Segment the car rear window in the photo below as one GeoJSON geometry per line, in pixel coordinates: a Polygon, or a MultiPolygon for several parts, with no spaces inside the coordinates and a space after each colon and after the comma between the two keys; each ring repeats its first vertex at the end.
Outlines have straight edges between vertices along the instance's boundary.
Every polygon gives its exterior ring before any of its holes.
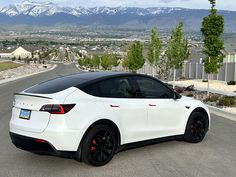
{"type": "Polygon", "coordinates": [[[54,93],[59,92],[68,88],[75,86],[75,87],[88,81],[88,80],[70,75],[72,76],[68,76],[56,78],[42,83],[36,85],[24,91],[27,93],[31,93],[46,94],[50,94],[54,93]]]}

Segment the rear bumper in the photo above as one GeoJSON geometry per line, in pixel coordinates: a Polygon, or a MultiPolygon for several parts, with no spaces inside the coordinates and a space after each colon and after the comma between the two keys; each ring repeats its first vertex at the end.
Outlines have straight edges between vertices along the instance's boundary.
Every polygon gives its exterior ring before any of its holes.
{"type": "Polygon", "coordinates": [[[35,138],[24,136],[10,132],[10,136],[13,144],[18,148],[23,150],[41,154],[45,154],[58,156],[62,157],[73,158],[75,157],[76,151],[60,151],[56,150],[54,146],[49,143],[49,142],[35,138]]]}
{"type": "MultiPolygon", "coordinates": [[[[84,130],[72,129],[68,126],[67,122],[64,117],[51,118],[47,125],[46,126],[44,131],[42,132],[33,131],[32,129],[27,127],[31,124],[30,120],[19,119],[19,116],[13,114],[9,124],[10,132],[25,137],[29,137],[37,139],[41,139],[44,140],[49,143],[58,151],[77,151],[81,140],[84,133],[84,130]]],[[[35,123],[35,127],[39,124],[35,123]]],[[[33,116],[32,119],[34,118],[33,116]]]]}

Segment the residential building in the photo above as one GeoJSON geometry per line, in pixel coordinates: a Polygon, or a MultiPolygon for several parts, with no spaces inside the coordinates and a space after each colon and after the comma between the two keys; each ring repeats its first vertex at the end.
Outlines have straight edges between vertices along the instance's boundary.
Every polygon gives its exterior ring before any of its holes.
{"type": "Polygon", "coordinates": [[[22,47],[18,47],[18,48],[12,51],[12,50],[3,51],[2,53],[0,50],[0,58],[10,59],[15,57],[17,59],[19,58],[23,59],[28,58],[32,58],[32,53],[28,51],[22,47]]]}

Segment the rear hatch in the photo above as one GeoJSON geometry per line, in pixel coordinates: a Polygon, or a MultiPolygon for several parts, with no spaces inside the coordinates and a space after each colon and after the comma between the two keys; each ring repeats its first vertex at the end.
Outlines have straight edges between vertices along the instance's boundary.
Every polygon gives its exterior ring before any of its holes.
{"type": "Polygon", "coordinates": [[[50,120],[50,115],[52,115],[48,112],[42,111],[39,110],[45,105],[56,104],[63,104],[67,96],[74,92],[74,91],[78,89],[74,87],[70,87],[70,88],[54,94],[29,94],[25,92],[17,93],[14,95],[15,99],[13,105],[12,115],[11,122],[17,129],[25,131],[38,133],[42,132],[46,129],[48,124],[50,120]]]}
{"type": "Polygon", "coordinates": [[[50,120],[50,112],[40,111],[40,110],[44,105],[57,104],[63,104],[67,96],[77,90],[76,86],[83,83],[88,81],[78,76],[80,75],[68,75],[70,76],[60,77],[44,82],[43,82],[31,87],[20,93],[16,93],[14,103],[12,114],[11,124],[16,128],[20,130],[32,132],[38,132],[36,133],[42,132],[46,129],[48,124],[50,120]]]}
{"type": "Polygon", "coordinates": [[[40,133],[38,132],[43,132],[46,128],[50,119],[50,114],[51,113],[39,111],[43,105],[53,103],[53,99],[52,99],[48,97],[42,97],[33,95],[21,94],[15,94],[15,98],[14,105],[12,112],[12,118],[11,123],[13,123],[16,128],[20,130],[40,133]]]}

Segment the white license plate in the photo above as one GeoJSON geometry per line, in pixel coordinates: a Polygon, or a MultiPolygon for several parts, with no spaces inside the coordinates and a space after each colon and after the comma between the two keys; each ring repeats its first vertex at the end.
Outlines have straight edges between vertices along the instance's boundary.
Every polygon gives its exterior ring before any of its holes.
{"type": "Polygon", "coordinates": [[[29,110],[21,109],[19,118],[29,120],[30,119],[31,111],[29,110]]]}

